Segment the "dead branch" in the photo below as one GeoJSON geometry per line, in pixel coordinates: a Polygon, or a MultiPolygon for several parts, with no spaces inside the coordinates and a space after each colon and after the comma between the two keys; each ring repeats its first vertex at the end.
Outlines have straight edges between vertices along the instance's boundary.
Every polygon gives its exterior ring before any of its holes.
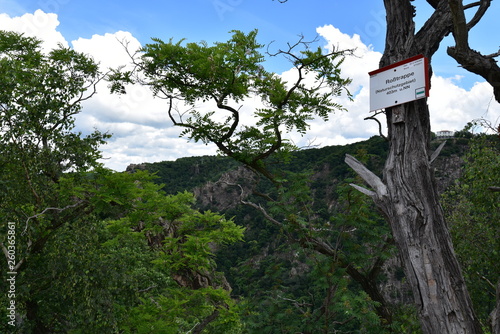
{"type": "Polygon", "coordinates": [[[429,161],[429,164],[432,164],[434,161],[439,155],[444,146],[445,146],[446,142],[445,140],[444,142],[442,142],[436,150],[436,151],[433,152],[429,161]]]}
{"type": "Polygon", "coordinates": [[[358,190],[372,197],[376,194],[381,198],[387,196],[387,188],[380,178],[368,169],[360,162],[352,156],[347,154],[345,160],[345,161],[363,180],[375,190],[375,193],[367,189],[361,188],[363,187],[352,185],[358,190]]]}
{"type": "Polygon", "coordinates": [[[28,224],[31,219],[35,219],[40,216],[44,214],[49,211],[55,211],[59,212],[59,213],[68,209],[77,207],[78,206],[82,203],[83,203],[83,200],[78,200],[76,203],[68,205],[63,208],[59,208],[51,207],[46,208],[41,212],[32,216],[28,217],[26,221],[26,225],[22,233],[22,235],[26,234],[28,228],[28,224]]]}

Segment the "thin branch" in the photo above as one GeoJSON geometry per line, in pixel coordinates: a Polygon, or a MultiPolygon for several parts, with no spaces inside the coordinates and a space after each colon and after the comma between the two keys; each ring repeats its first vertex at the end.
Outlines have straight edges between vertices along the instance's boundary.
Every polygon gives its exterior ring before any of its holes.
{"type": "MultiPolygon", "coordinates": [[[[18,261],[12,270],[9,270],[10,272],[17,273],[18,270],[24,262],[25,260],[25,258],[22,258],[19,262],[18,261]]],[[[3,243],[0,243],[0,245],[7,261],[9,261],[9,254],[7,249],[3,243]]]]}
{"type": "Polygon", "coordinates": [[[32,216],[28,217],[26,221],[26,225],[22,233],[23,236],[26,232],[27,232],[29,220],[34,219],[44,214],[48,211],[50,211],[50,210],[59,212],[59,213],[68,209],[77,207],[78,206],[84,201],[82,200],[80,200],[75,203],[70,205],[68,205],[63,208],[59,208],[51,207],[46,208],[41,212],[32,216]]]}
{"type": "Polygon", "coordinates": [[[194,334],[198,334],[202,332],[206,326],[216,319],[219,315],[220,312],[218,308],[215,308],[211,315],[210,315],[203,320],[202,322],[197,324],[190,332],[191,332],[194,334]]]}
{"type": "Polygon", "coordinates": [[[352,183],[350,183],[350,187],[351,186],[362,193],[371,197],[373,197],[377,194],[376,193],[363,187],[357,185],[352,183]]]}
{"type": "Polygon", "coordinates": [[[258,205],[252,202],[241,200],[241,203],[247,205],[256,209],[262,213],[266,219],[273,223],[274,224],[281,227],[283,226],[283,224],[275,219],[271,216],[268,213],[260,204],[258,205]]]}
{"type": "Polygon", "coordinates": [[[483,280],[492,288],[493,288],[494,292],[496,289],[495,283],[494,285],[488,278],[483,275],[482,275],[478,272],[475,273],[483,280]]]}
{"type": "Polygon", "coordinates": [[[148,287],[144,289],[137,290],[137,292],[146,292],[157,287],[157,285],[153,285],[153,286],[148,287]]]}
{"type": "MultiPolygon", "coordinates": [[[[419,48],[416,52],[424,55],[430,57],[437,51],[443,38],[449,34],[452,30],[451,21],[451,14],[446,0],[434,0],[436,10],[434,12],[415,35],[415,40],[419,40],[419,48]]],[[[398,18],[398,14],[392,13],[391,14],[394,18],[398,18]]],[[[398,5],[399,1],[395,1],[394,4],[398,5]]],[[[399,31],[397,30],[389,30],[392,31],[399,31]]]]}
{"type": "Polygon", "coordinates": [[[473,17],[467,24],[467,29],[469,30],[473,28],[482,18],[490,6],[491,4],[491,0],[481,0],[477,2],[476,2],[463,6],[463,10],[468,9],[474,7],[479,6],[478,10],[476,12],[473,17]]]}
{"type": "MultiPolygon", "coordinates": [[[[456,46],[447,48],[447,53],[459,63],[464,68],[468,71],[479,75],[485,79],[493,88],[495,99],[500,103],[500,68],[493,58],[498,55],[495,53],[485,56],[478,52],[471,49],[468,40],[469,37],[468,32],[484,15],[490,5],[491,0],[480,0],[479,5],[479,9],[469,23],[466,22],[463,4],[461,0],[448,0],[450,11],[452,16],[453,28],[453,34],[456,46]]],[[[474,5],[478,5],[477,1],[474,5]]]]}
{"type": "Polygon", "coordinates": [[[500,49],[498,52],[487,55],[484,55],[485,58],[494,58],[500,56],[500,49]]]}
{"type": "Polygon", "coordinates": [[[296,300],[284,297],[278,295],[277,297],[282,300],[292,302],[293,304],[297,309],[300,313],[304,314],[307,312],[301,308],[304,307],[312,307],[315,305],[308,303],[304,302],[300,302],[296,300]]]}
{"type": "Polygon", "coordinates": [[[429,164],[432,164],[434,161],[439,155],[444,146],[445,146],[446,142],[447,141],[443,141],[436,150],[436,151],[433,152],[429,161],[429,164]]]}
{"type": "Polygon", "coordinates": [[[378,112],[377,111],[374,115],[364,118],[364,120],[373,120],[376,122],[377,122],[379,130],[379,134],[384,140],[388,141],[388,139],[382,132],[382,125],[380,121],[376,118],[377,115],[381,113],[385,113],[382,111],[378,112]]]}

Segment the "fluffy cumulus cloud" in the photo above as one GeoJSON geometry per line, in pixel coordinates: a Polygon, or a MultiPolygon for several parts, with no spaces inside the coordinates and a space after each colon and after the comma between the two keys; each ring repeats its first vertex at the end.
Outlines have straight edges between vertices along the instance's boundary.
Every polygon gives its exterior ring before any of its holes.
{"type": "MultiPolygon", "coordinates": [[[[77,116],[77,130],[87,134],[95,129],[113,134],[112,139],[103,147],[104,165],[116,170],[124,170],[129,163],[151,162],[174,159],[186,156],[210,155],[217,153],[214,146],[193,143],[179,137],[180,129],[173,127],[166,113],[167,106],[164,100],[152,98],[148,89],[138,86],[129,87],[126,95],[110,95],[106,82],[100,82],[97,93],[92,99],[85,101],[83,111],[77,116]]],[[[378,123],[364,120],[369,115],[369,72],[377,68],[381,53],[364,44],[358,35],[347,35],[330,25],[317,28],[318,34],[325,40],[325,50],[340,49],[352,49],[356,55],[347,57],[342,67],[342,74],[353,79],[348,89],[355,96],[351,101],[345,94],[336,101],[345,107],[347,111],[334,113],[328,121],[312,120],[310,131],[303,137],[293,133],[288,136],[299,146],[318,145],[340,145],[368,138],[378,133],[378,123]]],[[[67,42],[57,29],[59,22],[56,14],[48,14],[39,10],[32,14],[25,14],[19,17],[10,17],[5,14],[0,14],[0,29],[18,31],[30,36],[35,36],[43,40],[45,49],[53,48],[59,43],[89,55],[100,63],[103,71],[130,63],[130,58],[126,51],[124,43],[132,53],[140,47],[139,41],[129,32],[120,31],[67,42]]],[[[496,121],[500,114],[498,103],[492,101],[492,90],[487,83],[478,83],[468,91],[459,87],[459,77],[447,78],[433,76],[429,103],[431,110],[433,131],[446,130],[460,130],[469,121],[475,118],[484,117],[496,121]]],[[[259,104],[258,99],[250,98],[244,104],[242,121],[255,122],[250,115],[259,104]]],[[[281,74],[286,79],[292,79],[294,74],[292,69],[281,74]]]]}
{"type": "MultiPolygon", "coordinates": [[[[216,151],[215,145],[205,145],[201,143],[190,143],[184,138],[178,138],[182,129],[173,127],[167,113],[168,106],[165,100],[154,98],[148,88],[137,85],[127,86],[127,95],[110,95],[106,82],[101,82],[98,87],[98,94],[84,103],[84,111],[78,116],[77,127],[81,132],[94,128],[113,134],[107,145],[103,147],[104,163],[111,168],[118,170],[124,170],[128,164],[133,163],[152,162],[175,159],[187,156],[214,155],[216,151]]],[[[99,62],[103,71],[121,66],[127,66],[131,63],[130,55],[140,48],[140,43],[128,32],[121,31],[111,34],[95,35],[88,39],[81,38],[72,42],[73,47],[78,51],[90,54],[95,60],[99,62]]],[[[202,111],[210,106],[200,105],[202,111]]]]}
{"type": "Polygon", "coordinates": [[[32,14],[24,14],[23,16],[15,17],[11,17],[6,14],[0,13],[0,30],[14,31],[25,34],[25,36],[36,37],[43,41],[42,46],[45,50],[51,50],[61,44],[66,47],[69,45],[60,32],[57,31],[57,27],[59,22],[56,14],[48,13],[44,13],[41,9],[32,14]]]}
{"type": "Polygon", "coordinates": [[[473,120],[483,118],[498,125],[500,118],[500,105],[493,99],[493,91],[490,85],[486,82],[476,82],[469,91],[459,87],[460,77],[445,78],[437,76],[433,76],[431,80],[431,89],[428,101],[431,115],[431,125],[434,132],[445,130],[449,130],[453,131],[462,130],[467,123],[473,120]]]}
{"type": "MultiPolygon", "coordinates": [[[[83,110],[76,118],[76,130],[86,134],[91,133],[95,129],[112,134],[112,138],[102,148],[104,158],[103,163],[110,168],[117,170],[124,170],[129,163],[152,162],[166,160],[173,160],[179,157],[212,154],[216,154],[214,146],[197,145],[179,137],[181,130],[172,126],[166,112],[167,106],[163,100],[152,98],[151,93],[148,89],[140,86],[129,86],[126,95],[111,95],[106,82],[102,81],[97,85],[97,94],[83,103],[83,110]]],[[[43,48],[47,51],[56,47],[59,43],[66,47],[70,46],[77,51],[88,55],[100,64],[103,74],[110,69],[130,64],[130,53],[134,53],[140,46],[139,41],[128,32],[120,31],[111,34],[95,35],[88,39],[80,38],[73,41],[66,41],[58,29],[59,23],[57,15],[38,10],[33,14],[27,14],[17,17],[10,17],[5,14],[0,14],[0,29],[21,32],[28,36],[32,36],[43,40],[43,48]]]]}

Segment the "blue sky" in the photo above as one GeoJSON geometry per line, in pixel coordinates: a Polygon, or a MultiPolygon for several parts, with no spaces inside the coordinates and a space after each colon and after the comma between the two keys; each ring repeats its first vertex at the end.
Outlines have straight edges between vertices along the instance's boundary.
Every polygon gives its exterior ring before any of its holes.
{"type": "MultiPolygon", "coordinates": [[[[345,63],[345,73],[354,79],[351,89],[359,93],[354,102],[342,101],[350,111],[346,114],[339,115],[327,124],[314,123],[311,133],[305,138],[292,138],[299,143],[314,142],[319,145],[343,144],[367,138],[377,133],[377,126],[362,120],[368,115],[367,96],[368,71],[378,68],[378,61],[384,48],[385,30],[385,14],[382,0],[360,0],[353,2],[342,0],[289,0],[285,3],[269,0],[196,0],[174,1],[169,0],[133,1],[22,0],[18,1],[0,0],[0,29],[21,31],[54,43],[59,42],[91,55],[104,66],[117,66],[123,59],[123,50],[115,46],[117,38],[127,38],[138,46],[150,42],[152,37],[177,40],[183,38],[193,42],[204,40],[209,43],[227,40],[230,36],[228,32],[233,29],[247,31],[259,29],[259,42],[267,44],[274,40],[275,47],[284,47],[287,42],[294,42],[301,33],[309,40],[319,36],[318,45],[324,47],[334,44],[341,48],[357,48],[358,57],[345,63]]],[[[130,163],[170,160],[189,155],[215,154],[214,148],[190,143],[178,138],[178,133],[168,122],[162,105],[157,101],[150,101],[146,93],[138,89],[133,99],[112,97],[102,91],[86,105],[78,119],[78,128],[85,133],[93,127],[114,133],[114,138],[102,149],[108,159],[104,162],[111,168],[122,170],[130,163]]],[[[453,59],[446,56],[446,45],[451,42],[449,37],[433,59],[434,75],[429,103],[433,117],[433,130],[460,130],[468,121],[485,115],[495,121],[500,113],[497,102],[491,102],[492,93],[482,79],[459,68],[453,59]]],[[[500,37],[496,38],[492,32],[500,30],[497,22],[500,12],[500,4],[493,2],[487,16],[471,33],[472,47],[487,54],[498,51],[500,37]]],[[[424,0],[417,0],[413,2],[417,8],[416,25],[420,27],[433,10],[424,0]]],[[[285,62],[272,59],[265,67],[287,77],[290,66],[285,62]]]]}
{"type": "Polygon", "coordinates": [[[365,0],[357,1],[364,10],[356,13],[346,1],[338,0],[329,1],[321,0],[291,0],[283,4],[275,0],[193,0],[177,1],[167,0],[145,1],[100,1],[54,0],[12,1],[0,0],[2,11],[14,17],[40,9],[47,13],[56,13],[60,22],[58,29],[69,41],[81,38],[90,38],[95,34],[113,33],[120,30],[131,32],[141,43],[148,43],[154,36],[165,40],[186,38],[190,41],[204,40],[210,43],[227,39],[229,30],[249,31],[258,28],[261,41],[267,44],[272,41],[279,43],[294,42],[300,33],[309,38],[315,38],[317,27],[335,22],[336,27],[348,34],[359,33],[366,44],[374,44],[378,50],[383,50],[385,29],[383,25],[384,15],[382,1],[365,0]]]}
{"type": "MultiPolygon", "coordinates": [[[[314,34],[316,27],[335,22],[335,26],[347,33],[351,33],[364,30],[364,25],[374,19],[372,14],[383,10],[382,1],[364,0],[356,2],[365,10],[355,13],[345,1],[299,0],[291,0],[284,4],[271,0],[197,0],[175,1],[168,0],[146,1],[95,1],[57,0],[11,1],[1,0],[0,4],[4,12],[10,15],[20,15],[40,9],[47,13],[55,13],[59,15],[60,29],[69,40],[84,37],[88,38],[95,34],[110,33],[120,30],[130,31],[142,42],[146,42],[153,36],[165,38],[172,37],[186,37],[198,40],[217,41],[225,37],[228,31],[233,29],[246,30],[258,28],[264,39],[283,39],[292,38],[300,33],[314,34]]],[[[382,44],[383,36],[377,36],[382,44]]]]}
{"type": "MultiPolygon", "coordinates": [[[[343,0],[290,0],[285,3],[280,3],[276,0],[189,0],[182,1],[162,0],[145,1],[47,0],[0,0],[0,11],[14,17],[40,9],[47,13],[57,13],[60,24],[58,29],[69,41],[81,38],[90,38],[96,34],[113,33],[120,30],[131,32],[142,44],[150,42],[151,37],[158,37],[164,40],[186,38],[191,41],[205,40],[210,43],[227,39],[229,31],[234,29],[247,31],[258,28],[261,41],[267,44],[272,41],[279,43],[293,42],[300,33],[311,39],[316,36],[316,28],[330,23],[348,35],[358,34],[363,42],[378,51],[383,52],[385,34],[383,1],[371,0],[357,0],[355,8],[351,2],[343,0]]],[[[478,50],[491,48],[491,34],[484,31],[498,31],[497,17],[500,13],[500,6],[494,4],[478,27],[471,32],[475,46],[478,50]]],[[[465,77],[462,81],[462,86],[470,88],[474,81],[474,76],[460,69],[456,65],[445,53],[443,46],[434,59],[436,73],[458,73],[465,77]]],[[[424,0],[418,0],[414,2],[417,8],[417,27],[423,23],[433,9],[424,0]]],[[[277,62],[273,62],[274,69],[278,71],[286,69],[277,62]]],[[[443,45],[452,42],[449,37],[443,45]]],[[[493,48],[490,53],[498,51],[493,48]]]]}

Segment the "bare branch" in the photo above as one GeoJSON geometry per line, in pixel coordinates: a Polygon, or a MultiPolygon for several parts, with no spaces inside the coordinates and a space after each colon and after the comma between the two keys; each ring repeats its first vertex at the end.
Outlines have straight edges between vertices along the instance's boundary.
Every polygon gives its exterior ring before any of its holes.
{"type": "Polygon", "coordinates": [[[382,111],[378,112],[377,111],[374,115],[364,118],[364,120],[375,120],[373,121],[377,122],[379,130],[379,135],[387,141],[388,139],[382,132],[382,125],[380,121],[376,118],[377,115],[381,113],[385,113],[382,111]]]}
{"type": "MultiPolygon", "coordinates": [[[[469,37],[468,32],[483,16],[490,5],[491,0],[479,0],[479,8],[475,15],[469,23],[466,22],[464,7],[461,0],[448,0],[450,10],[452,15],[453,25],[453,34],[455,41],[455,46],[447,48],[447,53],[459,63],[463,67],[470,72],[480,75],[493,87],[495,98],[500,103],[500,68],[493,58],[499,55],[497,52],[486,56],[470,48],[468,39],[469,37]]],[[[478,4],[477,1],[474,5],[478,4]]]]}
{"type": "MultiPolygon", "coordinates": [[[[345,160],[345,161],[361,178],[375,190],[377,195],[381,198],[387,196],[387,186],[383,183],[381,179],[368,169],[360,162],[352,156],[347,154],[345,160]]],[[[373,195],[372,193],[365,189],[362,193],[373,195]]],[[[361,187],[355,188],[360,190],[361,187]]]]}
{"type": "Polygon", "coordinates": [[[352,183],[350,183],[350,187],[351,186],[362,193],[367,195],[371,197],[373,197],[377,194],[376,193],[372,191],[357,185],[352,183]]]}
{"type": "Polygon", "coordinates": [[[137,292],[146,292],[157,287],[157,285],[153,285],[153,286],[148,287],[144,289],[137,290],[137,292]]]}
{"type": "Polygon", "coordinates": [[[252,202],[241,200],[241,203],[252,207],[256,209],[262,213],[263,214],[265,218],[274,224],[281,227],[283,224],[275,219],[271,216],[269,214],[260,204],[258,205],[252,202]]]}
{"type": "MultiPolygon", "coordinates": [[[[10,271],[16,273],[17,273],[18,269],[21,267],[25,260],[25,258],[23,258],[18,262],[17,262],[13,269],[8,271],[10,271]]],[[[9,261],[10,257],[7,249],[3,243],[0,243],[2,250],[7,261],[9,261]]]]}
{"type": "Polygon", "coordinates": [[[293,305],[300,313],[305,314],[307,310],[304,310],[303,307],[310,307],[315,306],[309,303],[304,302],[300,302],[296,300],[280,296],[279,294],[277,297],[282,300],[292,302],[293,305]]]}
{"type": "Polygon", "coordinates": [[[206,326],[215,320],[219,316],[220,312],[218,308],[215,308],[211,315],[210,315],[203,320],[202,322],[197,324],[190,332],[193,334],[198,334],[202,332],[206,326]]]}
{"type": "Polygon", "coordinates": [[[438,49],[442,40],[446,36],[452,31],[451,20],[451,15],[446,0],[433,0],[436,9],[433,13],[417,33],[414,39],[420,41],[418,44],[419,50],[416,50],[416,53],[421,53],[430,58],[438,49]]]}
{"type": "Polygon", "coordinates": [[[41,212],[32,216],[28,217],[26,221],[26,225],[24,231],[23,229],[22,235],[26,234],[28,228],[28,224],[31,219],[34,219],[44,214],[48,211],[55,211],[59,212],[59,213],[68,209],[77,207],[78,206],[82,203],[83,203],[83,200],[80,200],[75,203],[70,205],[65,206],[64,208],[60,208],[50,207],[46,208],[41,212]]]}
{"type": "Polygon", "coordinates": [[[438,157],[441,151],[445,145],[446,143],[446,141],[442,142],[436,150],[436,151],[433,152],[429,161],[429,164],[432,164],[434,160],[438,157]]]}
{"type": "Polygon", "coordinates": [[[476,12],[473,17],[467,24],[467,29],[469,30],[473,28],[482,18],[491,4],[491,0],[480,0],[480,1],[469,4],[463,7],[464,10],[467,9],[474,7],[479,6],[478,10],[476,12]]]}
{"type": "Polygon", "coordinates": [[[500,56],[500,48],[498,52],[483,56],[486,58],[494,58],[500,56]]]}

